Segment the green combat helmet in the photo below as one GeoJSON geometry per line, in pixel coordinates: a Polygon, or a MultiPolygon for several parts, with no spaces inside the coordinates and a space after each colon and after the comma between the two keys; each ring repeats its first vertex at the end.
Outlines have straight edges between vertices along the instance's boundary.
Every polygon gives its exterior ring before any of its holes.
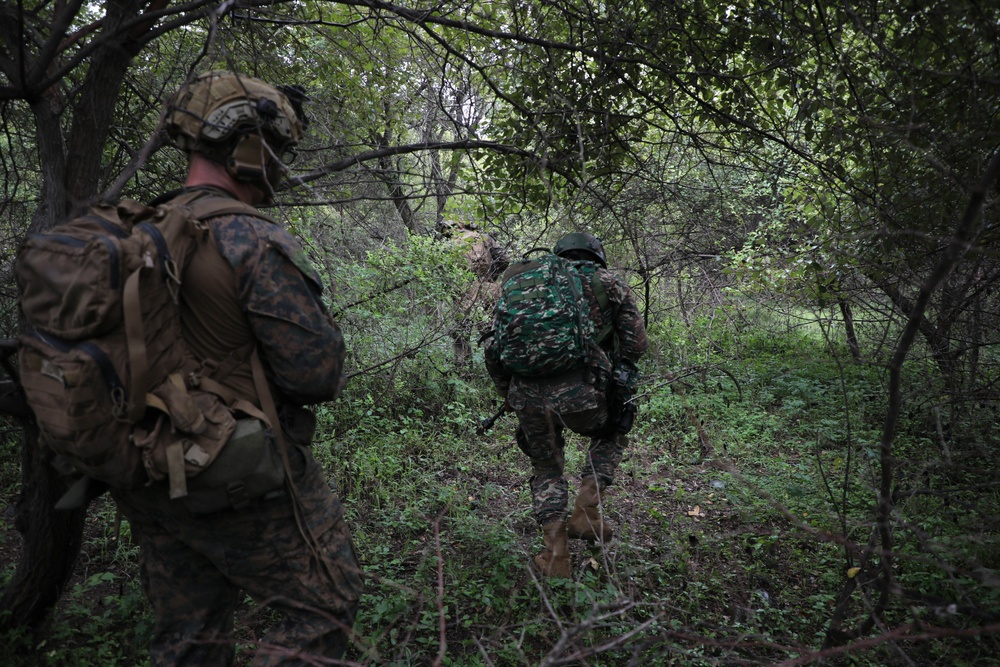
{"type": "Polygon", "coordinates": [[[605,251],[602,242],[596,237],[591,234],[582,232],[575,232],[566,235],[559,239],[553,248],[552,253],[556,255],[561,256],[572,251],[581,251],[592,256],[602,267],[607,268],[605,251]]]}
{"type": "Polygon", "coordinates": [[[307,99],[301,86],[275,87],[255,78],[226,71],[212,71],[197,77],[180,88],[168,103],[166,111],[166,131],[179,148],[185,152],[198,151],[217,163],[222,164],[237,181],[255,183],[265,181],[272,187],[279,183],[295,154],[293,149],[301,139],[308,120],[302,110],[302,102],[307,99]]]}

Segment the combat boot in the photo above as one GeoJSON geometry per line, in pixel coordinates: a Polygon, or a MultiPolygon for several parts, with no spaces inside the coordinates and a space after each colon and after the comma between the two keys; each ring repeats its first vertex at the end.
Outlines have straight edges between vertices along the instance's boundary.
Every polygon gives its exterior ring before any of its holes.
{"type": "Polygon", "coordinates": [[[574,510],[567,524],[569,537],[594,542],[605,543],[611,540],[613,536],[613,527],[603,519],[598,508],[601,496],[597,480],[591,476],[582,480],[581,487],[576,497],[574,510]]]}
{"type": "Polygon", "coordinates": [[[542,526],[545,549],[534,558],[534,562],[543,575],[547,577],[571,578],[572,570],[565,521],[554,521],[542,526]]]}

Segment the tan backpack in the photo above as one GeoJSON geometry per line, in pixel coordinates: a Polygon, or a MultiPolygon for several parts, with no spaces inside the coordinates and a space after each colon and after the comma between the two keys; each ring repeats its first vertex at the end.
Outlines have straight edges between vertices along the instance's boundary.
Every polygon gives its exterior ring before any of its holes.
{"type": "MultiPolygon", "coordinates": [[[[275,419],[265,379],[257,389],[272,410],[265,410],[226,393],[220,383],[224,378],[208,377],[182,337],[179,304],[181,277],[195,246],[210,239],[206,218],[230,214],[265,216],[240,201],[191,190],[154,209],[130,199],[113,206],[94,206],[88,214],[42,233],[30,235],[20,249],[15,264],[23,326],[19,342],[19,368],[24,391],[38,423],[42,442],[85,474],[120,489],[133,489],[149,481],[169,478],[171,498],[186,497],[188,478],[195,478],[211,465],[237,430],[237,418],[248,415],[268,428],[275,419]]],[[[256,351],[246,350],[240,362],[255,365],[254,378],[262,377],[256,351]]]]}

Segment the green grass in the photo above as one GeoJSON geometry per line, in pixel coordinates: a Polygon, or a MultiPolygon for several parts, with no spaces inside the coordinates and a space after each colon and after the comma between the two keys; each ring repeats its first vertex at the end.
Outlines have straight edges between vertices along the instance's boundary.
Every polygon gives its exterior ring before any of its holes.
{"type": "MultiPolygon", "coordinates": [[[[738,337],[739,357],[725,346],[704,359],[703,371],[666,383],[650,371],[640,417],[606,508],[619,537],[606,551],[573,543],[574,580],[539,582],[528,564],[542,542],[529,513],[528,464],[513,442],[514,419],[505,416],[485,438],[474,435],[476,420],[495,411],[488,382],[474,374],[446,374],[423,386],[417,373],[399,372],[390,394],[384,379],[356,381],[340,403],[323,407],[315,451],[341,493],[368,578],[349,659],[366,665],[429,665],[443,652],[442,665],[630,664],[663,665],[775,664],[820,650],[837,599],[859,558],[844,547],[845,540],[864,546],[872,529],[883,409],[882,374],[876,365],[834,363],[824,340],[811,328],[788,329],[788,333],[738,337]]],[[[983,492],[980,484],[994,478],[983,466],[942,463],[937,439],[923,430],[927,414],[909,414],[897,441],[899,494],[893,519],[898,583],[930,600],[950,600],[982,610],[1000,609],[997,515],[1000,511],[1000,492],[983,492]]],[[[135,551],[110,538],[114,510],[103,503],[92,513],[93,537],[85,548],[88,574],[68,591],[42,636],[4,638],[8,645],[22,647],[41,665],[63,664],[71,654],[78,664],[140,665],[151,620],[134,578],[135,551]]],[[[935,639],[883,642],[850,651],[836,664],[986,664],[996,637],[952,637],[984,621],[895,596],[883,616],[890,629],[917,620],[940,631],[935,639]]],[[[862,570],[844,620],[847,628],[863,620],[876,566],[862,570]]],[[[268,620],[242,608],[242,643],[251,644],[268,620]]],[[[573,490],[585,441],[571,436],[566,460],[573,490]]],[[[413,362],[425,369],[446,366],[444,347],[438,359],[413,362]]]]}

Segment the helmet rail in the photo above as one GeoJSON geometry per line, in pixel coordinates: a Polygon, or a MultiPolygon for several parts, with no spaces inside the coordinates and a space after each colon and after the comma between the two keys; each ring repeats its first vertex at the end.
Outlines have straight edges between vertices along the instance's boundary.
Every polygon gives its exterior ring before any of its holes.
{"type": "Polygon", "coordinates": [[[274,87],[257,78],[226,71],[211,71],[195,78],[181,87],[169,100],[165,114],[166,133],[181,150],[189,153],[196,151],[225,166],[236,180],[244,182],[258,182],[263,180],[273,187],[286,172],[295,155],[294,148],[301,139],[308,120],[301,108],[306,96],[301,86],[274,87]]]}

